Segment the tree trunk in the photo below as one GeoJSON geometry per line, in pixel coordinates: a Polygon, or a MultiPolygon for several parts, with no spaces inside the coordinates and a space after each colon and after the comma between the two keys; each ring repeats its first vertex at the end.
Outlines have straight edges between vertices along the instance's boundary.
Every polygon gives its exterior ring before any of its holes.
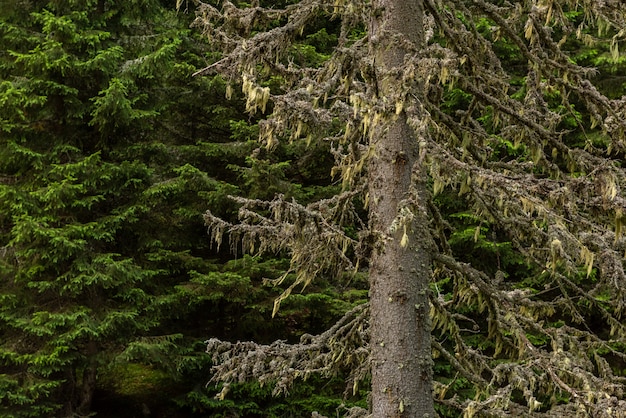
{"type": "Polygon", "coordinates": [[[82,371],[82,378],[80,381],[80,385],[78,395],[78,405],[76,409],[77,413],[81,416],[86,416],[90,413],[97,380],[97,365],[95,359],[98,350],[95,342],[89,341],[87,349],[88,364],[82,371]]]}
{"type": "MultiPolygon", "coordinates": [[[[426,210],[427,198],[426,181],[420,176],[419,147],[415,132],[408,125],[405,113],[401,112],[396,117],[376,128],[371,141],[376,153],[368,165],[369,185],[370,219],[372,229],[383,237],[371,257],[370,279],[372,386],[372,413],[374,417],[434,417],[432,393],[432,368],[428,292],[432,255],[426,210]],[[400,210],[404,205],[412,210],[414,218],[406,217],[401,221],[400,210]]],[[[377,95],[382,100],[393,97],[397,90],[399,79],[388,72],[401,69],[407,52],[394,34],[399,34],[419,47],[424,45],[423,5],[421,0],[374,0],[370,31],[370,42],[377,72],[377,95]]],[[[386,103],[386,107],[394,109],[395,103],[386,103]]]]}

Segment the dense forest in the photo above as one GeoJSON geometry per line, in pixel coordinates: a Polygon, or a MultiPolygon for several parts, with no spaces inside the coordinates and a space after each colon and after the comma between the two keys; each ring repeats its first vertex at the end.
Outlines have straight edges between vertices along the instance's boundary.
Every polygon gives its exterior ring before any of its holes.
{"type": "MultiPolygon", "coordinates": [[[[390,323],[377,320],[376,287],[389,268],[375,260],[386,249],[422,254],[420,275],[406,267],[408,279],[424,286],[409,304],[417,325],[433,336],[419,348],[428,353],[420,378],[438,416],[623,416],[626,405],[626,293],[624,220],[626,56],[622,52],[626,18],[617,3],[593,1],[410,1],[288,0],[191,2],[147,0],[7,0],[0,7],[0,417],[289,417],[366,415],[384,391],[371,392],[381,372],[369,365],[388,355],[390,323]],[[408,179],[405,198],[395,200],[389,226],[382,226],[375,211],[400,179],[408,179]],[[388,157],[385,137],[399,130],[409,145],[388,157]],[[420,16],[419,32],[393,6],[420,16]],[[382,191],[371,186],[386,180],[375,173],[394,174],[382,191]]],[[[398,416],[411,416],[413,405],[393,395],[398,416]]],[[[409,296],[402,291],[382,299],[403,306],[409,296]]],[[[404,254],[397,267],[416,261],[404,254]]],[[[404,387],[419,380],[402,377],[404,387]]]]}

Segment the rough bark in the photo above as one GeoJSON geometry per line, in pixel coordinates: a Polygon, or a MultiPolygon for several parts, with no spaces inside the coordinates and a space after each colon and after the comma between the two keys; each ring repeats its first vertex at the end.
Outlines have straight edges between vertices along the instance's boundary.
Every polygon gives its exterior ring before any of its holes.
{"type": "MultiPolygon", "coordinates": [[[[372,416],[377,417],[434,417],[432,394],[432,366],[428,309],[428,288],[432,255],[426,213],[427,192],[425,182],[420,180],[420,167],[419,142],[415,132],[408,124],[405,113],[401,110],[397,115],[379,126],[370,140],[375,152],[369,166],[369,192],[371,228],[382,239],[371,257],[370,274],[372,401],[372,416]]],[[[423,3],[419,0],[378,0],[374,2],[370,32],[372,49],[377,75],[377,95],[383,102],[397,94],[397,81],[394,71],[402,68],[407,51],[406,45],[412,44],[419,48],[423,43],[423,3]]],[[[395,103],[384,103],[384,107],[394,107],[395,103]]]]}

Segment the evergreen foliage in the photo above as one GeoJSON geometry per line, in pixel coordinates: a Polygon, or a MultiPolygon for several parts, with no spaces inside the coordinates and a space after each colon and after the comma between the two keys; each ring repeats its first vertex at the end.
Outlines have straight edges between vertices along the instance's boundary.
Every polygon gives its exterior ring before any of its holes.
{"type": "MultiPolygon", "coordinates": [[[[173,76],[174,54],[189,31],[164,30],[176,21],[172,10],[163,14],[160,5],[93,2],[40,2],[26,4],[3,16],[1,35],[7,50],[1,61],[3,96],[1,163],[0,214],[2,225],[2,303],[0,321],[3,390],[0,404],[3,416],[64,416],[89,413],[98,374],[123,353],[128,343],[142,336],[149,336],[173,307],[167,304],[167,281],[172,280],[173,268],[163,269],[164,260],[185,257],[185,251],[177,250],[175,240],[170,240],[159,254],[159,239],[150,233],[149,212],[165,200],[154,196],[158,181],[169,177],[187,185],[169,154],[170,167],[158,166],[149,156],[133,155],[131,144],[155,142],[147,137],[163,109],[163,94],[157,86],[173,76]],[[144,82],[152,78],[160,78],[149,90],[144,82]]],[[[213,190],[204,182],[177,193],[213,190]]],[[[169,226],[177,222],[175,215],[158,223],[169,226]]],[[[161,152],[166,155],[174,151],[163,144],[161,152]]],[[[188,223],[189,219],[179,215],[179,222],[188,223]]]]}
{"type": "MultiPolygon", "coordinates": [[[[201,343],[209,335],[224,338],[270,341],[290,333],[299,338],[298,320],[325,326],[347,309],[340,293],[326,287],[298,302],[274,321],[267,321],[278,291],[264,282],[284,275],[285,261],[244,257],[230,262],[227,254],[215,252],[206,236],[201,215],[208,204],[223,217],[232,217],[237,206],[226,195],[244,195],[265,198],[279,192],[303,200],[327,195],[328,181],[315,167],[329,165],[333,160],[316,158],[317,149],[298,146],[284,147],[275,155],[258,154],[250,159],[258,129],[255,121],[242,115],[243,102],[225,103],[226,84],[219,78],[194,78],[190,75],[214,57],[200,36],[188,28],[192,16],[172,10],[174,5],[152,1],[69,1],[3,2],[0,26],[0,130],[0,395],[0,416],[30,417],[88,415],[93,411],[118,417],[163,408],[202,416],[232,409],[221,406],[197,407],[208,402],[213,394],[195,386],[211,363],[201,343]],[[154,396],[160,390],[167,395],[161,399],[154,396]]],[[[246,397],[264,399],[267,391],[250,388],[246,397]]],[[[245,411],[243,400],[235,409],[245,411]]]]}
{"type": "MultiPolygon", "coordinates": [[[[376,237],[366,227],[368,199],[361,176],[374,154],[365,142],[377,115],[362,87],[374,75],[366,55],[352,54],[367,41],[367,12],[358,1],[219,2],[231,15],[211,14],[241,39],[288,25],[299,30],[258,43],[269,56],[242,85],[236,77],[191,77],[205,67],[216,69],[233,57],[214,51],[222,39],[212,26],[212,46],[188,26],[193,16],[172,10],[176,2],[81,0],[11,2],[0,3],[0,243],[0,417],[126,416],[168,411],[186,416],[266,416],[355,415],[366,408],[368,377],[367,268],[376,237]],[[230,229],[244,215],[278,233],[272,243],[249,238],[248,232],[232,228],[232,246],[210,244],[201,216],[207,208],[230,229]],[[320,94],[317,83],[292,90],[317,71],[332,73],[341,74],[324,87],[342,86],[336,96],[320,94]],[[205,386],[210,369],[238,377],[229,385],[205,386]],[[294,353],[299,355],[271,363],[266,353],[294,353]],[[208,337],[216,350],[208,357],[203,343],[208,337]],[[296,41],[284,46],[272,42],[292,36],[296,41]],[[297,372],[280,374],[285,363],[297,372]],[[292,227],[288,240],[278,230],[292,227]],[[230,367],[243,358],[243,370],[230,367]],[[275,117],[261,120],[261,109],[275,117]],[[256,341],[231,345],[219,341],[256,341]],[[258,147],[259,134],[269,147],[258,147]],[[288,390],[287,399],[272,396],[288,390]],[[302,255],[289,261],[294,249],[302,255]]],[[[431,226],[439,252],[430,284],[436,409],[441,416],[514,414],[541,415],[577,413],[572,406],[618,416],[623,403],[624,347],[619,278],[624,269],[613,255],[624,251],[620,127],[604,113],[624,97],[624,56],[619,52],[622,17],[589,1],[587,10],[556,1],[549,21],[546,8],[532,9],[529,2],[505,26],[499,16],[507,7],[475,0],[461,10],[456,3],[427,2],[434,65],[425,104],[435,125],[428,151],[431,226]],[[470,87],[488,70],[469,52],[464,64],[455,31],[492,47],[507,79],[495,84],[508,93],[493,102],[470,87]],[[530,97],[546,105],[561,145],[534,136],[532,120],[503,111],[512,102],[531,107],[530,97]],[[559,48],[570,58],[529,72],[529,58],[538,56],[523,45],[547,42],[549,32],[563,40],[559,48]],[[521,186],[498,208],[497,183],[482,179],[487,171],[500,179],[503,172],[521,186]],[[578,88],[586,76],[609,101],[585,102],[589,90],[578,88]],[[515,35],[516,16],[527,18],[534,25],[528,36],[515,35]],[[599,12],[601,27],[592,27],[591,12],[599,12]],[[590,236],[580,235],[589,224],[596,228],[590,236]],[[598,69],[583,74],[574,64],[598,69]],[[468,61],[481,71],[469,75],[468,61]],[[529,227],[520,235],[512,223],[529,227]],[[576,374],[562,365],[578,364],[576,374]],[[587,203],[568,199],[586,195],[587,203]]],[[[410,109],[408,93],[388,113],[410,109]]]]}
{"type": "MultiPolygon", "coordinates": [[[[188,76],[195,63],[183,61],[183,56],[201,63],[201,53],[184,22],[157,2],[75,2],[28,3],[4,12],[0,33],[5,50],[0,63],[3,102],[2,113],[0,212],[2,252],[0,326],[2,360],[0,412],[1,416],[65,416],[89,413],[98,373],[103,373],[112,362],[130,359],[170,363],[175,359],[163,359],[176,337],[158,336],[159,326],[176,312],[175,285],[189,279],[189,271],[214,271],[214,263],[204,260],[200,217],[199,201],[217,192],[224,186],[185,160],[200,135],[220,135],[228,139],[228,110],[211,98],[223,96],[223,85],[205,80],[193,82],[188,76]],[[178,123],[195,104],[202,103],[202,112],[224,112],[223,119],[213,118],[211,127],[198,127],[206,118],[199,114],[193,130],[178,123]]],[[[217,161],[204,157],[198,163],[210,166],[217,161]]]]}

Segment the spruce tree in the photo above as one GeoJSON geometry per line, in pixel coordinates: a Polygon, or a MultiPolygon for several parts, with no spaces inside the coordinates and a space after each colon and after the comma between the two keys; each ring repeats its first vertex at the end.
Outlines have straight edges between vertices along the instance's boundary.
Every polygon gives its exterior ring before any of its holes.
{"type": "Polygon", "coordinates": [[[208,211],[206,219],[216,243],[229,239],[232,247],[258,253],[289,251],[297,278],[276,301],[276,308],[300,284],[307,285],[320,276],[339,276],[346,270],[369,269],[371,298],[369,305],[354,309],[328,331],[295,344],[230,343],[211,339],[208,348],[216,362],[214,379],[230,382],[252,378],[275,383],[276,392],[286,391],[297,377],[318,373],[329,375],[339,367],[349,368],[353,388],[371,372],[373,416],[433,416],[431,386],[439,411],[457,411],[469,416],[572,416],[577,415],[624,416],[624,382],[620,375],[626,331],[621,321],[625,306],[622,232],[624,172],[621,167],[624,139],[623,98],[611,99],[595,85],[594,70],[575,63],[569,48],[573,45],[610,45],[610,60],[618,64],[626,17],[617,3],[589,1],[460,2],[427,0],[349,1],[304,0],[286,5],[199,3],[197,23],[224,57],[197,74],[220,73],[235,86],[240,81],[250,113],[267,112],[259,137],[270,150],[282,141],[321,140],[331,144],[343,191],[332,198],[304,205],[278,196],[270,201],[239,198],[239,222],[227,222],[208,211]],[[524,273],[484,265],[453,249],[459,234],[442,214],[441,196],[454,192],[463,197],[467,215],[476,219],[475,242],[488,230],[494,247],[508,245],[524,273]],[[297,44],[310,33],[320,15],[335,21],[338,42],[327,60],[310,66],[297,61],[297,44]],[[432,358],[423,351],[430,346],[458,377],[447,384],[431,379],[432,358]],[[471,389],[455,393],[454,383],[462,378],[471,389]],[[360,203],[370,210],[367,218],[357,209],[360,203]],[[429,339],[430,319],[435,335],[429,339]]]}
{"type": "MultiPolygon", "coordinates": [[[[192,38],[187,17],[154,2],[57,1],[20,3],[14,1],[3,10],[0,35],[3,50],[0,59],[1,101],[0,180],[0,416],[25,417],[89,415],[98,377],[119,361],[145,361],[176,373],[177,351],[187,343],[180,330],[164,327],[171,319],[190,313],[188,297],[181,296],[175,285],[190,281],[192,271],[205,274],[216,269],[213,262],[202,257],[209,247],[202,233],[200,194],[218,199],[226,185],[210,177],[203,169],[218,165],[219,157],[199,158],[203,147],[196,138],[210,135],[228,137],[228,115],[237,111],[220,106],[225,88],[218,80],[192,80],[188,75],[203,63],[202,45],[192,38]],[[202,104],[193,125],[180,123],[196,103],[202,104]],[[222,112],[223,118],[205,118],[210,112],[222,112]]],[[[230,153],[230,162],[242,164],[249,151],[230,153]]]]}
{"type": "MultiPolygon", "coordinates": [[[[189,24],[193,17],[157,2],[116,2],[58,1],[29,3],[20,8],[17,1],[2,10],[0,70],[2,106],[0,110],[0,299],[0,416],[66,416],[96,413],[119,415],[122,409],[130,415],[161,409],[216,414],[231,410],[259,411],[269,394],[252,386],[241,390],[246,399],[227,406],[217,404],[196,387],[197,375],[209,362],[202,343],[208,335],[224,338],[271,341],[286,334],[301,335],[294,317],[327,325],[347,304],[331,286],[320,286],[315,293],[286,305],[277,321],[268,321],[277,290],[263,284],[265,279],[281,277],[285,261],[247,257],[226,262],[229,255],[212,251],[201,217],[208,203],[223,217],[233,216],[234,204],[225,197],[230,194],[268,198],[278,191],[301,200],[329,194],[326,180],[314,168],[329,165],[333,160],[313,160],[315,149],[296,145],[249,159],[259,127],[243,113],[241,98],[225,103],[226,84],[219,78],[194,78],[190,75],[215,55],[189,24]],[[163,394],[156,398],[146,387],[163,394]],[[290,179],[299,178],[303,184],[294,184],[290,179]]],[[[302,409],[296,405],[278,405],[274,399],[273,410],[302,409]]]]}

